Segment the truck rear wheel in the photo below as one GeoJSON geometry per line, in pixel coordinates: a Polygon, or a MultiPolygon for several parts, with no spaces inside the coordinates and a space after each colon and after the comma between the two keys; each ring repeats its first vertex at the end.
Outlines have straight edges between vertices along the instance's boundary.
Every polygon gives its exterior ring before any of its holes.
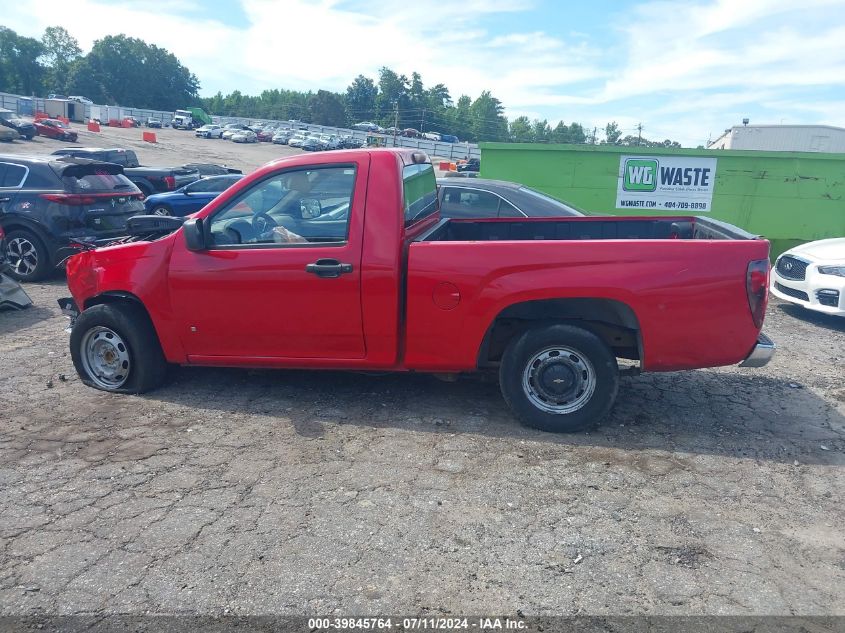
{"type": "Polygon", "coordinates": [[[71,356],[77,372],[86,385],[109,392],[128,393],[141,393],[159,387],[166,378],[167,366],[160,344],[150,319],[141,307],[126,303],[97,305],[83,311],[75,321],[70,338],[71,356]]]}
{"type": "Polygon", "coordinates": [[[500,387],[507,404],[524,424],[548,432],[577,432],[593,428],[608,414],[616,399],[619,383],[617,362],[611,351],[599,337],[585,329],[569,325],[557,324],[527,331],[510,342],[502,358],[500,369],[500,387]]]}

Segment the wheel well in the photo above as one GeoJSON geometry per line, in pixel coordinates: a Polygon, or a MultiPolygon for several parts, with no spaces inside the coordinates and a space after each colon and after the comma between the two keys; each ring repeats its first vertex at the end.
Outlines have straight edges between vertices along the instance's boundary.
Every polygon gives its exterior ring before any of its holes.
{"type": "Polygon", "coordinates": [[[98,305],[111,304],[117,304],[124,303],[138,306],[143,309],[149,319],[149,315],[142,301],[135,295],[129,292],[117,291],[109,291],[95,296],[88,299],[83,307],[85,309],[98,305]]]}
{"type": "Polygon", "coordinates": [[[497,364],[511,339],[534,327],[556,323],[567,323],[589,330],[603,340],[617,357],[634,360],[642,360],[640,327],[636,314],[627,304],[615,300],[590,298],[572,298],[530,301],[511,305],[498,314],[486,332],[478,356],[478,366],[482,367],[497,364]]]}

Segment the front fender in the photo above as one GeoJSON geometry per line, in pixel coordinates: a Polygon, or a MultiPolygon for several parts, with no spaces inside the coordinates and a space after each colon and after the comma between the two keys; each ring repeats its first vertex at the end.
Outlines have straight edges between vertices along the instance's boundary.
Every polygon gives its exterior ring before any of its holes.
{"type": "Polygon", "coordinates": [[[67,262],[67,284],[80,311],[107,300],[125,300],[135,298],[143,305],[150,317],[168,361],[176,363],[185,362],[185,354],[177,335],[178,329],[171,306],[168,279],[169,261],[173,242],[178,232],[152,242],[138,242],[86,251],[73,256],[67,262]]]}

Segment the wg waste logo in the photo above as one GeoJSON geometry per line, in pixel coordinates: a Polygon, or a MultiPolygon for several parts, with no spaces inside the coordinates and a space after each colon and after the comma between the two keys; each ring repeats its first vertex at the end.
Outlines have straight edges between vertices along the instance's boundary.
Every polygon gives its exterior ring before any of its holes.
{"type": "Polygon", "coordinates": [[[625,162],[623,187],[625,191],[655,191],[657,182],[656,176],[659,168],[659,164],[658,160],[652,159],[629,159],[625,162]]]}
{"type": "Polygon", "coordinates": [[[620,157],[617,191],[616,209],[625,209],[700,211],[710,212],[716,172],[717,158],[708,158],[673,156],[624,156],[620,157]]]}

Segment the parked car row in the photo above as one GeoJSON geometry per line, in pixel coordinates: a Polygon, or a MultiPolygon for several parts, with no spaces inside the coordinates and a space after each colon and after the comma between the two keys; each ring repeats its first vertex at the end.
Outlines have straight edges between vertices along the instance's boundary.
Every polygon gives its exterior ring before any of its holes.
{"type": "Polygon", "coordinates": [[[364,121],[353,125],[353,129],[392,136],[399,136],[409,138],[417,138],[439,142],[456,143],[460,142],[457,136],[436,132],[421,132],[413,128],[400,129],[396,127],[392,127],[384,128],[374,123],[368,121],[364,121]]]}

